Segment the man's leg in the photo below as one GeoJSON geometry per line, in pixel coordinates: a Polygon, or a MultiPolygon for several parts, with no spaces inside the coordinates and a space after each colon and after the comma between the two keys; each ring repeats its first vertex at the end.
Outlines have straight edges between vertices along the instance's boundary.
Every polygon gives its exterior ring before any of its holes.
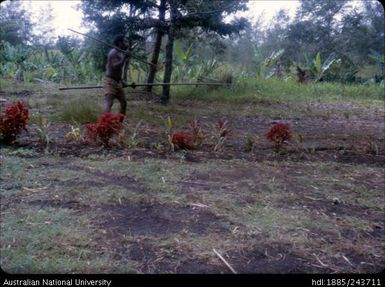
{"type": "Polygon", "coordinates": [[[104,108],[104,112],[111,112],[111,110],[113,103],[114,96],[111,94],[105,94],[104,108]]]}
{"type": "Polygon", "coordinates": [[[111,110],[115,96],[118,92],[115,87],[117,83],[114,80],[107,77],[104,77],[103,82],[103,86],[105,91],[104,108],[104,112],[111,112],[111,110]]]}
{"type": "Polygon", "coordinates": [[[120,104],[120,112],[121,114],[126,115],[126,111],[127,103],[124,91],[123,89],[119,89],[119,92],[116,97],[119,100],[120,104]]]}

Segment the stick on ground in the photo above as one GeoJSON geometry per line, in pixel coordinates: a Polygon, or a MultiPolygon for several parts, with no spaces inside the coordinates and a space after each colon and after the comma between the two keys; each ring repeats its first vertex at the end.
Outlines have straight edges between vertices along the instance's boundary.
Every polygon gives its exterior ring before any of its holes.
{"type": "Polygon", "coordinates": [[[223,258],[219,252],[214,249],[213,250],[214,252],[225,264],[234,274],[238,274],[237,273],[231,265],[223,258]]]}

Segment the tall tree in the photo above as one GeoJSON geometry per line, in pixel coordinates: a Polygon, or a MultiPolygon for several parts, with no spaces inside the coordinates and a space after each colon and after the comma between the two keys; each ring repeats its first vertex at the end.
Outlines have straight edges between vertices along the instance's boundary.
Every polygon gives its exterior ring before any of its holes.
{"type": "MultiPolygon", "coordinates": [[[[89,32],[90,36],[103,39],[108,42],[112,42],[115,36],[121,34],[129,38],[130,44],[130,51],[138,57],[141,51],[145,45],[143,34],[149,27],[141,27],[129,19],[143,19],[156,5],[156,0],[120,0],[112,1],[92,0],[82,1],[80,8],[83,10],[85,24],[86,23],[91,24],[92,30],[89,32]],[[133,50],[134,46],[138,48],[133,50]]],[[[104,69],[106,62],[106,56],[105,56],[110,48],[92,40],[86,40],[85,43],[95,58],[97,58],[99,64],[96,68],[101,70],[104,69]]]]}
{"type": "MultiPolygon", "coordinates": [[[[156,36],[152,54],[151,63],[153,64],[150,68],[147,79],[147,83],[153,83],[155,78],[156,73],[158,68],[158,61],[161,49],[162,39],[165,33],[165,29],[161,27],[157,27],[159,28],[155,28],[156,32],[156,36]]],[[[165,21],[166,5],[166,0],[161,0],[160,4],[158,8],[159,14],[159,19],[160,23],[165,21]]],[[[151,92],[152,90],[152,86],[147,86],[147,89],[146,87],[147,92],[151,92]]]]}
{"type": "MultiPolygon", "coordinates": [[[[296,47],[296,50],[303,55],[307,52],[313,54],[319,51],[323,54],[330,54],[334,50],[336,31],[339,22],[338,17],[342,15],[349,7],[349,0],[301,0],[300,5],[296,13],[296,16],[294,24],[290,26],[288,37],[290,41],[294,43],[298,40],[296,47]]],[[[301,57],[301,56],[297,54],[297,59],[301,57]]]]}
{"type": "Polygon", "coordinates": [[[23,6],[21,1],[7,1],[0,3],[0,40],[6,41],[13,45],[23,44],[26,45],[31,42],[33,34],[32,33],[33,25],[30,14],[23,6]]]}
{"type": "MultiPolygon", "coordinates": [[[[153,49],[152,62],[157,64],[159,55],[159,49],[164,32],[167,36],[165,71],[163,81],[169,82],[172,73],[173,43],[174,39],[178,37],[183,29],[191,29],[195,27],[200,27],[207,32],[212,31],[221,35],[229,35],[237,32],[247,26],[246,18],[236,19],[229,23],[224,23],[224,17],[237,11],[247,9],[246,4],[247,0],[209,1],[177,0],[163,0],[158,6],[158,1],[154,0],[121,0],[108,2],[97,0],[83,1],[82,5],[86,20],[90,21],[96,25],[100,33],[104,33],[107,39],[118,30],[122,33],[128,34],[131,31],[135,32],[142,31],[145,33],[151,29],[156,29],[157,33],[157,40],[153,49]],[[165,17],[162,16],[164,11],[165,17]]],[[[161,99],[164,104],[168,103],[169,97],[170,86],[164,86],[161,99]]],[[[147,79],[151,80],[155,79],[156,66],[153,64],[147,79]]]]}
{"type": "MultiPolygon", "coordinates": [[[[246,4],[247,1],[206,1],[178,0],[168,0],[170,7],[170,18],[168,22],[168,42],[166,48],[165,72],[163,81],[167,82],[171,79],[173,51],[173,40],[177,37],[177,33],[185,29],[192,29],[199,26],[203,31],[208,32],[212,31],[222,36],[236,33],[244,29],[248,26],[248,22],[245,18],[235,19],[229,23],[224,23],[224,16],[229,15],[238,11],[247,9],[246,4]]],[[[169,96],[170,86],[164,86],[162,91],[161,102],[163,104],[167,104],[169,100],[169,96]]]]}

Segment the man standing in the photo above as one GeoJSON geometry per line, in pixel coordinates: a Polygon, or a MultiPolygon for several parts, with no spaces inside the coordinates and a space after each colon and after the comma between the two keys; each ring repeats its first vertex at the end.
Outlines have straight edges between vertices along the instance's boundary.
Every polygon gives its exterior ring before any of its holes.
{"type": "MultiPolygon", "coordinates": [[[[105,97],[104,112],[110,112],[113,104],[113,100],[116,99],[120,102],[120,113],[126,115],[126,106],[127,106],[125,94],[123,88],[127,86],[123,77],[129,55],[122,52],[114,48],[109,52],[108,56],[105,75],[103,82],[103,86],[105,91],[105,97]]],[[[128,40],[122,35],[116,37],[114,41],[114,45],[122,50],[127,50],[129,46],[128,40]]]]}

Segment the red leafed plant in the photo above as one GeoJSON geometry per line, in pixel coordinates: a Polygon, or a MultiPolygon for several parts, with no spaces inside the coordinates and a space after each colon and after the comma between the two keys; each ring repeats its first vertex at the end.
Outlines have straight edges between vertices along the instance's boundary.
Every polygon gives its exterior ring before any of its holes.
{"type": "Polygon", "coordinates": [[[191,121],[190,126],[191,132],[176,132],[172,133],[170,140],[169,140],[173,151],[175,146],[176,147],[180,149],[192,149],[196,148],[200,146],[204,138],[204,135],[198,120],[195,120],[191,121]]]}
{"type": "Polygon", "coordinates": [[[222,147],[224,143],[230,132],[230,130],[228,127],[228,121],[223,119],[219,119],[218,122],[219,131],[216,137],[217,138],[217,142],[214,148],[214,151],[219,151],[222,147]]]}
{"type": "Polygon", "coordinates": [[[219,121],[218,119],[218,125],[220,129],[220,137],[225,137],[229,134],[229,130],[227,126],[227,120],[220,119],[219,121]]]}
{"type": "Polygon", "coordinates": [[[172,134],[171,141],[172,144],[180,149],[193,149],[194,147],[193,136],[186,132],[175,132],[172,134]]]}
{"type": "Polygon", "coordinates": [[[7,144],[13,143],[16,138],[16,136],[20,133],[22,129],[26,129],[26,125],[29,118],[29,111],[26,104],[22,101],[17,101],[17,103],[8,107],[4,110],[0,116],[0,133],[1,141],[7,144]]]}
{"type": "Polygon", "coordinates": [[[92,142],[101,142],[104,146],[108,146],[110,139],[115,135],[119,134],[120,130],[121,130],[123,125],[122,121],[125,116],[122,114],[113,114],[109,112],[106,112],[99,118],[97,123],[86,124],[86,131],[85,138],[92,142]]]}
{"type": "Polygon", "coordinates": [[[270,129],[268,133],[265,134],[265,137],[269,140],[273,142],[277,148],[281,147],[282,144],[287,141],[291,139],[291,132],[288,124],[278,123],[279,124],[274,124],[270,129]]]}

